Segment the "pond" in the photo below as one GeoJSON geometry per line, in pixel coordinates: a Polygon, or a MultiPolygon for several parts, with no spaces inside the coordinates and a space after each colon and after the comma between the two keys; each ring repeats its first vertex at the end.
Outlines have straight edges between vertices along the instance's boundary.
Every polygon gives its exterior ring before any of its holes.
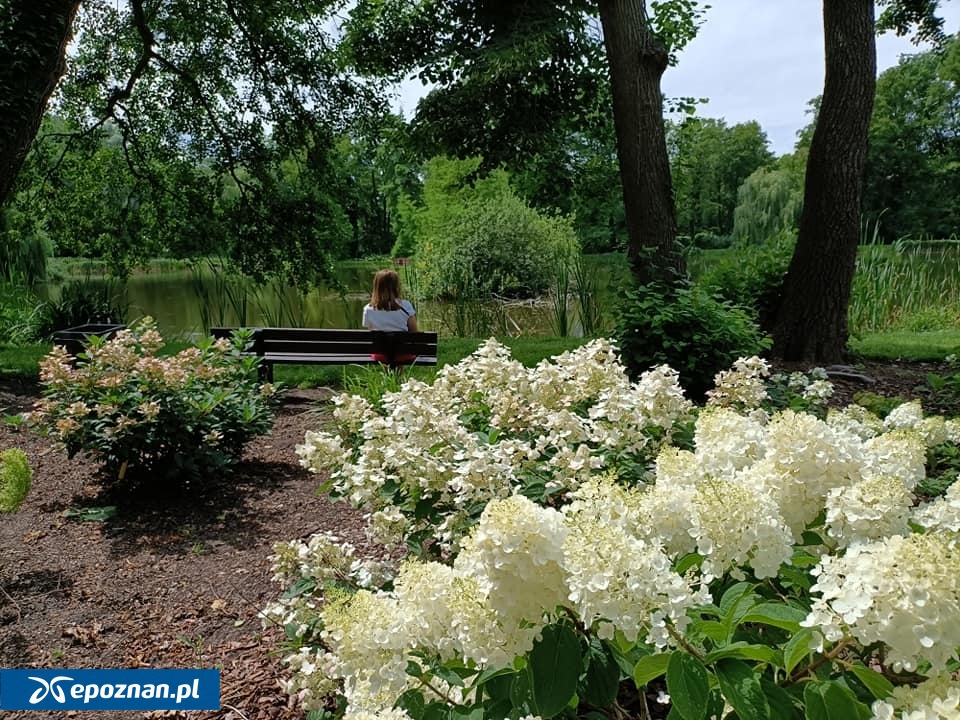
{"type": "MultiPolygon", "coordinates": [[[[148,315],[155,319],[162,334],[169,339],[196,340],[214,326],[264,326],[332,328],[356,328],[360,326],[363,307],[368,301],[373,276],[379,266],[368,264],[338,268],[336,277],[343,287],[319,287],[303,295],[293,288],[274,283],[258,287],[234,275],[169,268],[135,273],[122,285],[101,276],[71,277],[66,282],[81,283],[92,289],[114,293],[127,309],[126,320],[130,322],[148,315]]],[[[450,335],[478,337],[583,334],[580,307],[586,301],[586,312],[596,316],[586,326],[606,323],[611,300],[611,268],[598,261],[593,264],[598,275],[597,291],[580,303],[572,290],[565,306],[550,296],[527,301],[445,302],[417,298],[413,282],[406,283],[404,268],[398,268],[406,295],[417,308],[420,328],[450,335]]],[[[63,283],[51,283],[42,291],[45,298],[57,300],[63,283]]]]}

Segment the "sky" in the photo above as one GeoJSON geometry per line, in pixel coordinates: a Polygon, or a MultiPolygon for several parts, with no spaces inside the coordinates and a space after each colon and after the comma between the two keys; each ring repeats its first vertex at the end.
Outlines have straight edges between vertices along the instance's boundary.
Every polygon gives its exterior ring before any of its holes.
{"type": "MultiPolygon", "coordinates": [[[[699,106],[697,113],[701,117],[723,118],[729,124],[757,120],[769,138],[771,151],[777,155],[792,152],[798,130],[808,124],[807,103],[822,92],[823,68],[822,0],[709,0],[710,7],[697,36],[679,56],[678,64],[665,72],[661,85],[666,97],[708,97],[709,102],[699,106]]],[[[876,38],[878,72],[896,65],[901,55],[915,53],[925,49],[889,32],[876,38]]],[[[947,33],[960,32],[960,0],[941,0],[941,12],[947,33]]],[[[404,84],[397,110],[411,116],[418,98],[424,91],[417,80],[404,84]]]]}
{"type": "MultiPolygon", "coordinates": [[[[724,118],[729,125],[752,120],[758,121],[770,140],[770,148],[777,155],[792,151],[798,130],[808,124],[807,102],[822,93],[823,71],[822,3],[818,0],[713,0],[697,36],[679,56],[678,64],[665,72],[661,85],[667,97],[707,97],[709,102],[699,107],[697,114],[704,117],[724,118]]],[[[877,63],[879,72],[896,65],[901,55],[923,50],[906,39],[886,33],[877,37],[877,63]]],[[[960,1],[948,0],[940,7],[946,33],[960,31],[960,1]]]]}

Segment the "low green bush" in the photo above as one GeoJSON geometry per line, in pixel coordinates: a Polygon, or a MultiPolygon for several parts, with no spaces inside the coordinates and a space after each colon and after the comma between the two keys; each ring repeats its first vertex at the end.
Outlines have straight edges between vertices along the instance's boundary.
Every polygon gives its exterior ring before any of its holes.
{"type": "Polygon", "coordinates": [[[699,280],[699,284],[706,291],[723,301],[743,307],[753,314],[762,329],[769,330],[775,320],[780,302],[782,286],[793,252],[795,241],[792,236],[782,236],[777,239],[762,245],[738,247],[735,253],[728,255],[707,270],[699,280]]]}
{"type": "Polygon", "coordinates": [[[16,448],[10,448],[0,452],[0,512],[10,513],[18,509],[28,494],[32,480],[32,472],[26,455],[23,450],[16,448]]]}
{"type": "Polygon", "coordinates": [[[55,347],[41,363],[42,401],[26,419],[64,444],[70,457],[83,451],[102,463],[105,474],[120,481],[128,477],[187,480],[224,470],[239,461],[244,445],[255,436],[266,434],[272,428],[275,387],[257,382],[257,360],[239,355],[245,339],[214,341],[208,338],[169,357],[157,355],[164,342],[149,317],[131,329],[121,331],[111,340],[95,339],[74,365],[63,347],[55,347]]]}
{"type": "Polygon", "coordinates": [[[679,373],[680,381],[694,400],[702,399],[718,372],[730,367],[738,358],[755,355],[768,348],[770,343],[747,312],[733,305],[714,298],[700,287],[649,285],[626,291],[616,309],[616,333],[623,362],[631,376],[637,376],[654,366],[666,364],[679,373]]]}

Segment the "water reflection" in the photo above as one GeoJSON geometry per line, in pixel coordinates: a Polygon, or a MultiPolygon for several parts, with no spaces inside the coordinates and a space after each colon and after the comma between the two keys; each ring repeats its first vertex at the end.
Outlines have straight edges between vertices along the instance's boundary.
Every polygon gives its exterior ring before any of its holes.
{"type": "MultiPolygon", "coordinates": [[[[189,271],[140,273],[130,277],[123,290],[128,323],[148,315],[155,319],[164,338],[191,340],[206,334],[210,326],[284,326],[330,328],[356,328],[360,326],[363,306],[368,302],[373,273],[367,268],[347,268],[339,276],[344,288],[320,287],[304,295],[293,288],[274,285],[259,287],[223,276],[209,275],[199,277],[189,271]]],[[[421,329],[436,331],[444,335],[505,336],[555,334],[553,303],[548,300],[502,303],[498,302],[458,304],[410,298],[417,308],[421,329]]],[[[107,287],[108,279],[91,278],[83,281],[93,287],[107,287]]],[[[52,300],[58,297],[58,285],[50,285],[42,293],[52,300]]]]}

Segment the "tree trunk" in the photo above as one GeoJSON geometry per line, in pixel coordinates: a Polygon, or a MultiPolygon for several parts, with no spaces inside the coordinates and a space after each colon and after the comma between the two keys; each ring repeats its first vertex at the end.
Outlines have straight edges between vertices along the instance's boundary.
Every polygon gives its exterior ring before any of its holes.
{"type": "Polygon", "coordinates": [[[649,26],[643,0],[599,0],[598,4],[610,71],[617,145],[628,236],[628,258],[635,278],[642,283],[673,280],[683,272],[683,258],[676,245],[676,223],[665,134],[660,79],[668,64],[668,49],[654,36],[649,26]]]}
{"type": "Polygon", "coordinates": [[[10,10],[0,26],[0,206],[9,195],[40,125],[50,96],[65,71],[65,51],[72,34],[73,21],[81,0],[8,0],[7,5],[10,10]]]}
{"type": "Polygon", "coordinates": [[[782,302],[774,329],[774,355],[785,360],[836,362],[844,358],[848,339],[848,310],[859,238],[862,187],[868,132],[876,87],[876,65],[874,0],[823,0],[826,69],[824,90],[808,157],[803,206],[797,244],[784,283],[782,302]]]}

